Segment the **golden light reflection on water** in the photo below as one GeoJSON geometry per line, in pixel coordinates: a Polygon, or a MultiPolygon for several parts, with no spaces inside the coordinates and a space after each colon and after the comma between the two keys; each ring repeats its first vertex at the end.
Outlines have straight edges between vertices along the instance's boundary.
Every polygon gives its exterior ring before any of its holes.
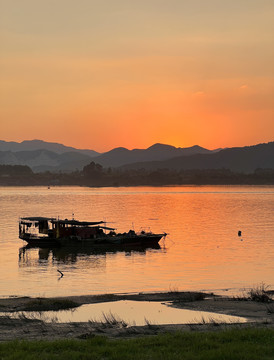
{"type": "MultiPolygon", "coordinates": [[[[106,318],[110,320],[113,318],[118,321],[122,321],[126,324],[130,326],[134,325],[139,326],[150,324],[191,324],[207,322],[226,323],[242,323],[247,322],[246,318],[209,312],[180,309],[171,307],[167,304],[158,302],[121,300],[120,301],[83,305],[78,308],[73,310],[69,310],[38,312],[23,312],[24,316],[28,318],[42,320],[48,323],[52,321],[65,323],[68,322],[106,322],[106,318]]],[[[12,317],[17,317],[18,313],[7,313],[12,317]]],[[[0,314],[4,316],[8,314],[4,313],[0,314]]]]}
{"type": "Polygon", "coordinates": [[[173,287],[182,290],[207,290],[248,287],[262,282],[273,285],[274,271],[273,261],[274,253],[274,220],[273,215],[274,205],[274,187],[230,186],[193,187],[135,188],[100,188],[54,187],[50,189],[38,187],[22,188],[0,188],[0,199],[2,211],[0,215],[0,228],[1,260],[0,265],[1,295],[56,296],[60,295],[97,293],[168,290],[173,287]],[[168,238],[160,242],[161,249],[26,249],[22,241],[18,239],[18,217],[23,216],[58,216],[71,219],[73,212],[76,219],[97,221],[104,220],[121,232],[133,227],[136,231],[143,227],[150,227],[153,232],[169,232],[168,238]],[[59,279],[58,269],[64,273],[64,277],[59,279]],[[242,230],[242,236],[238,237],[238,230],[242,230]]]}

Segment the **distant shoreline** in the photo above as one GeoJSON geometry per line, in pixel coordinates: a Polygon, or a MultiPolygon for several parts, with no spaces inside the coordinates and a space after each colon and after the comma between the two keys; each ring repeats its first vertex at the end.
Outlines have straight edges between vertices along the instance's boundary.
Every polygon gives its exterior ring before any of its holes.
{"type": "Polygon", "coordinates": [[[177,170],[168,169],[148,170],[145,169],[133,170],[105,168],[98,164],[92,163],[82,168],[84,170],[67,173],[42,172],[38,173],[33,172],[30,167],[19,165],[0,165],[0,186],[77,186],[100,187],[117,187],[140,186],[165,186],[196,185],[274,185],[274,169],[270,168],[258,169],[251,173],[235,172],[225,168],[207,169],[177,170]]]}
{"type": "Polygon", "coordinates": [[[249,183],[210,183],[195,183],[173,184],[142,184],[136,185],[138,184],[132,185],[97,185],[75,184],[56,184],[56,185],[25,183],[20,184],[16,183],[11,183],[9,184],[1,182],[0,178],[0,187],[7,187],[5,188],[14,187],[39,187],[44,188],[44,187],[48,188],[63,187],[74,187],[85,188],[83,187],[92,188],[128,188],[133,187],[137,188],[144,187],[154,187],[158,188],[165,187],[186,187],[213,186],[257,186],[274,186],[274,178],[273,182],[249,183]]]}

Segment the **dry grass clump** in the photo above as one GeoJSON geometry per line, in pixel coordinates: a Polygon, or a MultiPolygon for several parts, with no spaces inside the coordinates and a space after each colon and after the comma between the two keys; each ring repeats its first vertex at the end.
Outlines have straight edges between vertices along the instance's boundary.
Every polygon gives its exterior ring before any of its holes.
{"type": "Polygon", "coordinates": [[[188,302],[199,301],[204,300],[207,296],[207,294],[206,293],[198,292],[180,292],[175,290],[171,290],[167,293],[170,294],[174,298],[173,302],[175,303],[182,302],[188,302]]]}
{"type": "Polygon", "coordinates": [[[244,294],[240,296],[237,296],[233,297],[233,300],[244,301],[253,301],[265,303],[269,303],[273,302],[273,292],[272,290],[268,290],[269,286],[262,282],[262,283],[254,287],[249,290],[244,294]]]}
{"type": "Polygon", "coordinates": [[[103,320],[99,321],[99,322],[95,320],[89,320],[89,324],[91,325],[95,325],[97,327],[105,328],[126,328],[128,325],[125,321],[120,319],[110,312],[107,314],[103,312],[102,311],[103,320]]]}
{"type": "Polygon", "coordinates": [[[128,325],[125,321],[120,319],[116,317],[110,312],[108,313],[110,314],[105,314],[103,311],[103,316],[104,320],[103,323],[109,326],[120,327],[127,327],[128,325]]]}
{"type": "Polygon", "coordinates": [[[268,303],[273,301],[271,295],[268,294],[267,289],[270,287],[262,283],[261,284],[250,290],[249,293],[250,298],[254,301],[268,303]]]}

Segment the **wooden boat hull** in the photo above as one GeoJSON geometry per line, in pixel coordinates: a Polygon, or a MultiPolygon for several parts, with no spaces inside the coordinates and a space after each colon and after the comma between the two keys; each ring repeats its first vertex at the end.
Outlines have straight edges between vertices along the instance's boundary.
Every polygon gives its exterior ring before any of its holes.
{"type": "Polygon", "coordinates": [[[28,236],[28,234],[23,234],[25,235],[20,235],[19,238],[25,241],[31,246],[38,246],[42,247],[53,246],[60,246],[60,243],[57,242],[56,239],[51,238],[47,237],[40,237],[28,236]]]}
{"type": "Polygon", "coordinates": [[[101,237],[86,239],[82,239],[77,237],[61,238],[37,237],[30,237],[25,234],[19,237],[25,241],[32,246],[62,246],[81,245],[79,244],[86,245],[138,245],[142,246],[153,245],[158,244],[164,234],[160,234],[128,236],[121,236],[101,237]]]}

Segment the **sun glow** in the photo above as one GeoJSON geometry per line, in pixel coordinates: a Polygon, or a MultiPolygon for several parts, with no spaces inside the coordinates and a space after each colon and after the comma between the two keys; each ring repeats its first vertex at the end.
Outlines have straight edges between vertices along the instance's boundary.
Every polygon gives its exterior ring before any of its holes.
{"type": "Polygon", "coordinates": [[[17,141],[36,138],[64,143],[76,147],[107,151],[114,147],[143,148],[158,142],[184,147],[196,144],[209,148],[254,144],[273,140],[274,129],[273,116],[273,38],[268,35],[273,27],[272,15],[274,11],[273,5],[253,3],[247,8],[241,0],[212,7],[199,0],[199,13],[193,4],[174,0],[170,6],[141,0],[136,4],[127,4],[119,0],[115,9],[83,0],[83,7],[79,8],[74,2],[61,0],[55,6],[54,17],[49,3],[38,3],[31,0],[27,4],[7,2],[2,6],[1,23],[1,50],[0,129],[2,139],[17,141]]]}

